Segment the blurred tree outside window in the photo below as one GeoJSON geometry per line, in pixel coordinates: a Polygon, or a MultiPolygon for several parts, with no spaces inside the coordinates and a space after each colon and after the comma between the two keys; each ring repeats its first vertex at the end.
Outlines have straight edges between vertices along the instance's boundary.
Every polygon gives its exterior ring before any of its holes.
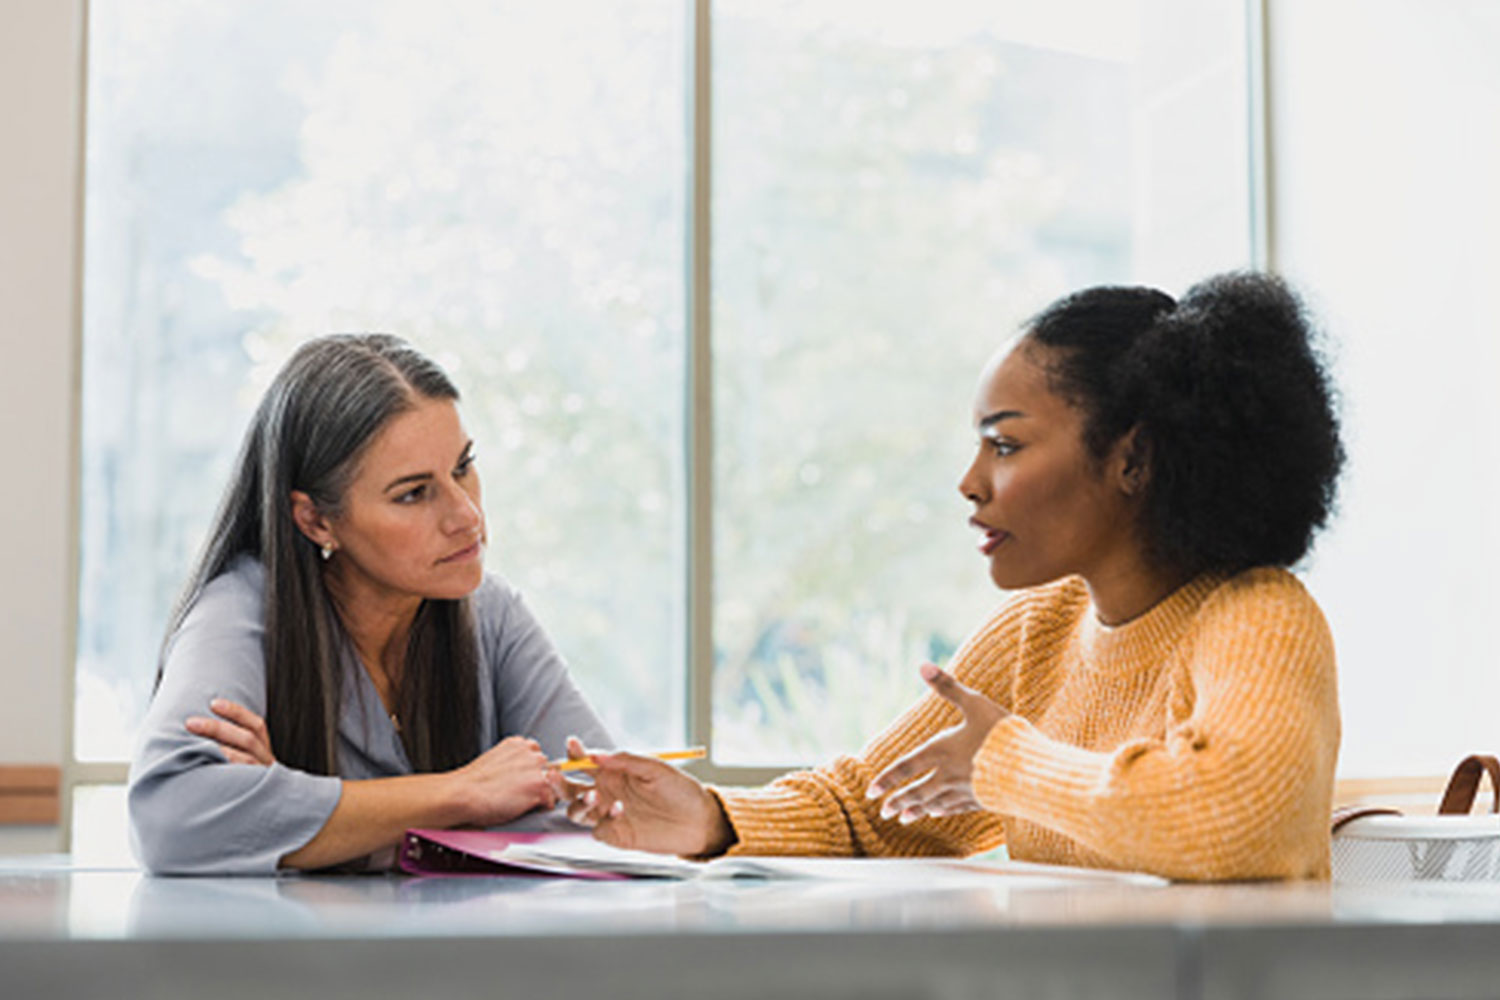
{"type": "Polygon", "coordinates": [[[970,390],[983,360],[1049,299],[1086,283],[1147,281],[1177,291],[1195,277],[1250,262],[1250,183],[1244,13],[1241,0],[1070,0],[1051,4],[726,0],[712,4],[712,470],[685,468],[686,399],[688,3],[663,0],[552,5],[516,2],[95,0],[91,3],[84,318],[83,523],[75,755],[85,761],[125,760],[151,688],[163,621],[203,534],[251,408],[279,363],[304,338],[335,330],[387,330],[407,336],[444,363],[459,383],[480,458],[492,539],[489,567],[521,587],[620,740],[649,747],[687,739],[685,495],[690,476],[713,476],[713,740],[718,763],[784,765],[852,751],[921,693],[916,664],[947,657],[997,602],[954,485],[970,457],[970,390]]]}
{"type": "Polygon", "coordinates": [[[790,765],[857,749],[924,691],[915,669],[925,658],[942,662],[1003,598],[992,589],[956,484],[972,457],[971,392],[984,360],[1049,300],[1081,286],[1114,282],[1179,283],[1249,262],[1250,215],[1244,10],[1240,3],[858,4],[835,0],[726,0],[715,5],[714,104],[715,677],[713,731],[717,758],[732,763],[790,765]]]}
{"type": "Polygon", "coordinates": [[[250,410],[275,370],[299,341],[327,331],[386,330],[404,335],[443,362],[465,393],[464,416],[476,440],[492,541],[488,566],[521,587],[613,729],[654,745],[682,739],[680,538],[683,252],[683,27],[677,2],[598,3],[583,18],[568,5],[451,2],[98,0],[92,5],[85,304],[84,532],[76,736],[80,759],[123,759],[149,693],[164,618],[204,532],[250,410]]]}

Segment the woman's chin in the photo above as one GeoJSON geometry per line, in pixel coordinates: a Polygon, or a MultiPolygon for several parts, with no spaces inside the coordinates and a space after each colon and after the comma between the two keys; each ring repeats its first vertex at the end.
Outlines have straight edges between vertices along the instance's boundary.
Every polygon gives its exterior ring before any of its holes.
{"type": "Polygon", "coordinates": [[[445,574],[443,579],[436,581],[430,591],[426,596],[430,599],[445,600],[460,600],[476,591],[483,582],[484,576],[483,561],[477,559],[465,563],[460,567],[451,567],[449,572],[445,574]]]}
{"type": "Polygon", "coordinates": [[[1021,590],[1049,583],[1066,574],[1058,572],[1052,573],[1041,572],[1033,568],[1016,566],[991,557],[989,568],[989,574],[992,581],[998,589],[1009,591],[1021,590]]]}

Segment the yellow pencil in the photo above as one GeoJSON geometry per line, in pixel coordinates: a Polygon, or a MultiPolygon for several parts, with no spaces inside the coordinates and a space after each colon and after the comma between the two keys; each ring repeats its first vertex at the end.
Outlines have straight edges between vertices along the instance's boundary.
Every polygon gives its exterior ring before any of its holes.
{"type": "MultiPolygon", "coordinates": [[[[641,754],[665,761],[682,761],[706,758],[706,748],[702,746],[697,746],[683,749],[652,752],[641,754]]],[[[598,767],[591,759],[571,759],[549,762],[561,771],[568,771],[586,769],[594,769],[598,767]]]]}

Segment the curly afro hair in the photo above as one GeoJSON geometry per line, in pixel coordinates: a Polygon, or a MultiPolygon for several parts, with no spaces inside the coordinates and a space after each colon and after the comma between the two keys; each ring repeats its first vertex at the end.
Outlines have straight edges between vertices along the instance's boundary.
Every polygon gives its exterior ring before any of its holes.
{"type": "Polygon", "coordinates": [[[1232,573],[1256,566],[1291,566],[1301,561],[1333,512],[1339,475],[1345,462],[1333,386],[1302,303],[1281,279],[1268,274],[1243,272],[1212,277],[1192,287],[1179,303],[1161,291],[1137,287],[1095,287],[1062,298],[1032,320],[1022,342],[1047,348],[1041,357],[1053,389],[1084,413],[1086,446],[1100,459],[1119,438],[1134,429],[1149,473],[1141,513],[1144,543],[1155,562],[1188,572],[1220,571],[1232,573]]]}

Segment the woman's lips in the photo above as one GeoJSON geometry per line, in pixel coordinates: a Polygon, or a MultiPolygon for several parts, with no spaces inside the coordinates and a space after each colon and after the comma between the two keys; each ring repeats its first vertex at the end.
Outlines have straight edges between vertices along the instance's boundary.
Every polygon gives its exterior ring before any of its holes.
{"type": "Polygon", "coordinates": [[[970,525],[984,533],[977,546],[982,555],[989,556],[1009,537],[1008,533],[980,522],[975,518],[970,518],[970,525]]]}
{"type": "Polygon", "coordinates": [[[444,557],[438,561],[443,564],[467,561],[477,557],[481,549],[481,543],[477,541],[468,547],[444,557]]]}

